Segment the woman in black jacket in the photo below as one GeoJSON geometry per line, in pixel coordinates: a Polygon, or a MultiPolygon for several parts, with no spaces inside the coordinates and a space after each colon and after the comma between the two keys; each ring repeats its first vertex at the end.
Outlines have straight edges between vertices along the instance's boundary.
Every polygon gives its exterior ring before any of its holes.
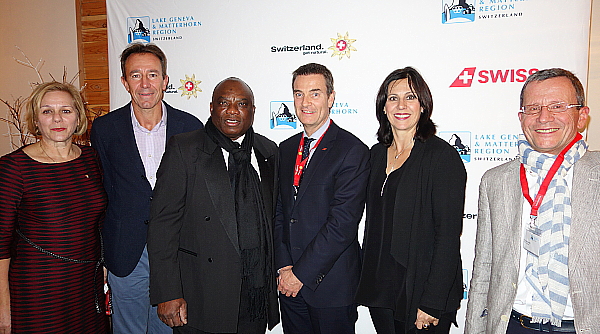
{"type": "Polygon", "coordinates": [[[376,115],[380,125],[378,132],[378,143],[371,148],[371,174],[368,189],[366,227],[364,241],[364,258],[360,284],[356,298],[358,303],[369,307],[373,322],[378,333],[417,333],[421,331],[428,333],[448,333],[452,323],[456,324],[456,313],[463,295],[460,247],[466,178],[466,172],[461,159],[456,150],[446,142],[435,135],[435,126],[430,118],[433,105],[431,93],[423,78],[414,68],[408,67],[391,72],[381,86],[376,99],[376,115]]]}

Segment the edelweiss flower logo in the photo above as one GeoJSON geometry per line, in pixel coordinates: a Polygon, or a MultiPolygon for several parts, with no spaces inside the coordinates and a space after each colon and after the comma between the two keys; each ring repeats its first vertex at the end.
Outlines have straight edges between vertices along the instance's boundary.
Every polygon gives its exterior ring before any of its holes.
{"type": "Polygon", "coordinates": [[[195,79],[195,75],[194,73],[190,79],[186,73],[186,78],[184,79],[180,79],[182,86],[177,89],[182,91],[181,96],[187,96],[188,101],[192,95],[193,96],[197,99],[197,93],[203,91],[197,86],[202,82],[200,81],[196,81],[195,79]]]}
{"type": "Polygon", "coordinates": [[[357,40],[349,38],[348,32],[347,31],[345,37],[338,33],[338,38],[331,38],[333,45],[327,49],[334,51],[331,57],[338,56],[340,61],[344,55],[350,58],[350,52],[358,50],[351,45],[357,40]]]}

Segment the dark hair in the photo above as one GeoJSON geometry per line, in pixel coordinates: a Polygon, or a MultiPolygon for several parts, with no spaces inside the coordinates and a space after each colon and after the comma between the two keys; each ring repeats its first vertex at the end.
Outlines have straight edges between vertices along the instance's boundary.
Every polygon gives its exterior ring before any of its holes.
{"type": "Polygon", "coordinates": [[[125,64],[127,60],[131,55],[136,54],[142,54],[146,53],[151,54],[155,56],[160,60],[163,78],[166,76],[167,70],[167,60],[166,56],[163,52],[157,45],[151,43],[147,44],[136,42],[128,45],[123,51],[120,56],[120,62],[122,74],[123,77],[126,77],[125,68],[125,64]]]}
{"type": "Polygon", "coordinates": [[[327,96],[330,96],[334,90],[334,82],[332,74],[329,69],[323,65],[315,63],[309,63],[301,66],[293,72],[292,87],[298,75],[299,76],[304,75],[319,74],[323,75],[325,80],[327,92],[327,96]]]}
{"type": "Polygon", "coordinates": [[[553,78],[560,77],[564,77],[568,78],[571,82],[574,88],[576,93],[577,103],[582,106],[585,106],[585,94],[584,89],[579,79],[571,72],[567,70],[560,68],[551,68],[538,71],[528,77],[523,86],[520,95],[520,107],[523,107],[524,92],[526,88],[531,82],[536,81],[538,82],[553,78]]]}
{"type": "Polygon", "coordinates": [[[424,141],[436,134],[436,127],[430,117],[432,113],[433,105],[432,95],[428,86],[417,70],[411,67],[404,67],[406,68],[396,70],[389,74],[381,85],[376,98],[376,116],[380,125],[377,134],[378,141],[388,148],[393,143],[393,135],[391,125],[384,111],[384,109],[388,96],[388,91],[390,84],[397,80],[408,79],[408,84],[413,93],[416,95],[422,109],[416,128],[415,139],[424,141]]]}

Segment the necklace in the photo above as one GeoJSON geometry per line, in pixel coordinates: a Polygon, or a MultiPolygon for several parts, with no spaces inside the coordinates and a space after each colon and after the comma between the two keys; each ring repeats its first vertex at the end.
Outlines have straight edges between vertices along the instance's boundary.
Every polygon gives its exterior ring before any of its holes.
{"type": "MultiPolygon", "coordinates": [[[[391,167],[389,174],[390,173],[394,170],[396,169],[395,166],[397,159],[408,149],[412,148],[412,147],[414,144],[414,138],[411,143],[403,148],[401,151],[394,156],[394,160],[391,161],[387,164],[392,166],[391,167]]],[[[395,146],[396,146],[395,142],[394,145],[395,146]]],[[[397,150],[396,151],[397,153],[397,150]]]]}
{"type": "Polygon", "coordinates": [[[45,150],[43,147],[43,145],[41,141],[40,143],[40,147],[42,151],[48,158],[54,162],[56,162],[56,160],[49,156],[49,155],[45,150]]]}
{"type": "Polygon", "coordinates": [[[389,174],[386,169],[386,176],[384,181],[382,187],[380,195],[383,196],[384,189],[390,174],[395,170],[396,170],[396,166],[395,165],[398,158],[408,149],[413,147],[414,145],[414,137],[412,141],[409,145],[408,145],[402,149],[402,151],[394,156],[394,160],[387,164],[390,165],[391,169],[390,167],[389,174]]]}
{"type": "Polygon", "coordinates": [[[408,146],[404,148],[400,153],[396,154],[394,158],[395,160],[399,158],[398,157],[404,153],[404,152],[408,147],[408,146]]]}
{"type": "Polygon", "coordinates": [[[74,154],[79,154],[75,152],[74,153],[74,149],[72,145],[68,150],[65,158],[59,157],[60,160],[57,160],[51,157],[46,151],[43,146],[44,146],[40,140],[39,145],[39,146],[44,155],[50,159],[53,163],[57,163],[62,162],[69,161],[71,156],[74,154]]]}

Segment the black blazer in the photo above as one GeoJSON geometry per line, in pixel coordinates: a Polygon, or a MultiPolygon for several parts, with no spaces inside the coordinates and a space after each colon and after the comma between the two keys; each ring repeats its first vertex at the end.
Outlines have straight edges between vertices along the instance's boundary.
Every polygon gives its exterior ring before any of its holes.
{"type": "MultiPolygon", "coordinates": [[[[150,264],[150,298],[152,305],[183,297],[188,304],[188,325],[206,332],[237,332],[241,278],[241,268],[234,198],[222,150],[210,139],[204,129],[174,136],[169,142],[158,172],[155,193],[151,208],[151,220],[148,233],[148,248],[150,264]]],[[[261,135],[255,134],[253,150],[258,161],[262,192],[271,228],[276,202],[277,168],[278,153],[276,144],[261,135]]],[[[279,320],[275,275],[273,275],[269,300],[268,320],[269,328],[275,327],[279,320]]],[[[268,234],[267,240],[272,243],[272,235],[268,234]]]]}
{"type": "MultiPolygon", "coordinates": [[[[122,277],[129,275],[138,263],[146,243],[147,225],[149,220],[150,202],[152,195],[152,188],[146,177],[143,163],[139,154],[133,131],[131,116],[131,102],[122,107],[98,118],[93,123],[91,134],[92,145],[98,152],[103,166],[103,181],[108,197],[108,205],[102,231],[105,261],[108,269],[117,276],[122,277]]],[[[202,124],[195,116],[174,108],[165,103],[167,112],[167,139],[176,134],[202,128],[202,124]]]]}
{"type": "Polygon", "coordinates": [[[359,277],[360,265],[360,248],[357,238],[358,227],[364,207],[369,170],[369,152],[367,147],[355,136],[332,123],[313,154],[304,174],[296,200],[294,197],[293,178],[296,156],[302,132],[280,143],[280,198],[278,202],[275,229],[275,243],[276,269],[293,264],[293,272],[303,284],[301,291],[303,297],[308,304],[314,307],[339,307],[353,304],[359,277]]]}
{"type": "MultiPolygon", "coordinates": [[[[438,319],[442,313],[456,313],[463,296],[462,266],[460,249],[466,180],[466,173],[464,165],[456,150],[435,135],[424,142],[416,140],[410,156],[403,166],[403,172],[397,188],[393,217],[393,228],[390,254],[400,263],[407,263],[406,280],[406,314],[395,314],[396,318],[413,327],[416,319],[417,307],[438,319]]],[[[371,161],[374,172],[385,169],[387,150],[382,144],[375,144],[371,150],[371,161]]],[[[365,230],[366,241],[370,230],[382,228],[378,219],[382,219],[382,212],[370,212],[367,201],[367,218],[365,230]]],[[[369,291],[378,288],[376,283],[362,278],[357,296],[358,302],[369,299],[369,291]]],[[[379,259],[365,256],[364,263],[379,261],[379,259]]],[[[368,190],[379,193],[381,188],[368,190]]],[[[366,243],[362,246],[366,249],[371,245],[366,243]]]]}

